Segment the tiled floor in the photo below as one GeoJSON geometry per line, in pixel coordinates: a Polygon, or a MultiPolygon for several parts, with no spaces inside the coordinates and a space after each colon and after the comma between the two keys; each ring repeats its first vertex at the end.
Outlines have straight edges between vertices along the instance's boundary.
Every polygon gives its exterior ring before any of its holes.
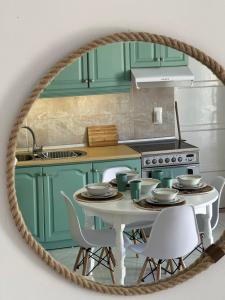
{"type": "MultiPolygon", "coordinates": [[[[126,252],[125,264],[126,266],[126,273],[125,284],[128,285],[135,284],[139,273],[144,261],[144,259],[140,254],[139,258],[136,258],[135,254],[128,250],[126,252]]],[[[53,250],[49,251],[52,256],[58,261],[64,265],[70,270],[72,270],[79,248],[75,247],[73,248],[69,248],[53,250]]],[[[110,275],[109,270],[101,266],[100,266],[94,270],[93,275],[90,279],[103,283],[108,284],[112,284],[110,275]]],[[[220,217],[219,222],[215,230],[213,231],[214,241],[216,241],[220,236],[225,229],[225,212],[220,213],[220,217]]],[[[196,260],[200,255],[198,251],[196,251],[188,257],[185,261],[186,266],[188,266],[196,260]]],[[[149,282],[153,281],[152,276],[148,276],[144,282],[149,282]]],[[[162,279],[169,275],[162,272],[162,279]]],[[[81,267],[77,272],[81,274],[81,267]]]]}

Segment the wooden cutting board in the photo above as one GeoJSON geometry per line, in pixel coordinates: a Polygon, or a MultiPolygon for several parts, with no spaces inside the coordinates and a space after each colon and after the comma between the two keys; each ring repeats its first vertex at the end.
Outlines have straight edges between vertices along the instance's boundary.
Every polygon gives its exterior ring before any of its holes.
{"type": "Polygon", "coordinates": [[[90,147],[103,146],[108,146],[117,145],[118,143],[118,134],[117,129],[115,125],[103,125],[101,126],[91,126],[87,128],[88,136],[88,142],[90,147]]]}

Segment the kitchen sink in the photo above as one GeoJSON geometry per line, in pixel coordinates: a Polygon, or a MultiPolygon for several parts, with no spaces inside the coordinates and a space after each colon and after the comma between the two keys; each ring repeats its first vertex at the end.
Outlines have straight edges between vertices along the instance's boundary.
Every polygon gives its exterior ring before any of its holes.
{"type": "Polygon", "coordinates": [[[73,158],[83,156],[87,154],[86,152],[77,150],[75,151],[59,151],[43,152],[39,154],[39,158],[44,159],[56,159],[69,158],[73,158]]]}
{"type": "Polygon", "coordinates": [[[59,159],[70,158],[74,158],[82,156],[85,156],[87,153],[85,151],[75,150],[72,150],[68,151],[48,151],[35,154],[17,154],[16,157],[18,161],[27,161],[39,159],[43,160],[52,159],[59,159]]]}
{"type": "Polygon", "coordinates": [[[35,159],[33,158],[35,157],[31,154],[17,154],[16,157],[18,161],[27,161],[35,159]]]}

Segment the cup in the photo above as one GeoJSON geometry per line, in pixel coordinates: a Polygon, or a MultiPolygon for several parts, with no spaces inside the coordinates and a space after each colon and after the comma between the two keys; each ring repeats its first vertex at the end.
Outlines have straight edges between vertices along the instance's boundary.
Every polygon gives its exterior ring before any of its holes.
{"type": "Polygon", "coordinates": [[[119,192],[124,192],[126,189],[128,182],[128,177],[126,173],[117,173],[116,175],[117,187],[119,192]]]}
{"type": "Polygon", "coordinates": [[[141,180],[135,179],[137,180],[134,180],[130,181],[131,199],[132,198],[134,200],[138,200],[140,199],[141,191],[141,180]]]}
{"type": "Polygon", "coordinates": [[[173,178],[169,177],[164,177],[162,180],[162,187],[165,188],[172,188],[173,182],[173,178]]]}
{"type": "MultiPolygon", "coordinates": [[[[161,181],[162,181],[163,177],[163,171],[161,170],[153,170],[152,173],[152,178],[157,179],[161,181]]],[[[162,187],[162,186],[161,182],[158,186],[158,187],[162,187]]]]}

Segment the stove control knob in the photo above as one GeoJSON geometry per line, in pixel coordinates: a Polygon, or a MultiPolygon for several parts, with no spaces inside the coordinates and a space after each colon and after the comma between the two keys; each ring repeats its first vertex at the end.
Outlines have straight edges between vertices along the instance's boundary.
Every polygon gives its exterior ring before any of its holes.
{"type": "Polygon", "coordinates": [[[171,161],[174,162],[176,161],[176,157],[172,157],[171,161]]]}
{"type": "Polygon", "coordinates": [[[150,159],[146,159],[145,163],[148,165],[152,164],[151,163],[150,159]]]}
{"type": "Polygon", "coordinates": [[[169,163],[170,159],[168,158],[166,158],[165,161],[167,163],[169,163]]]}
{"type": "Polygon", "coordinates": [[[157,162],[156,158],[155,160],[154,158],[152,161],[153,164],[156,164],[157,162]]]}
{"type": "Polygon", "coordinates": [[[161,157],[159,160],[159,163],[163,163],[163,159],[161,157]]]}
{"type": "Polygon", "coordinates": [[[182,162],[182,157],[178,157],[178,162],[182,162]]]}

